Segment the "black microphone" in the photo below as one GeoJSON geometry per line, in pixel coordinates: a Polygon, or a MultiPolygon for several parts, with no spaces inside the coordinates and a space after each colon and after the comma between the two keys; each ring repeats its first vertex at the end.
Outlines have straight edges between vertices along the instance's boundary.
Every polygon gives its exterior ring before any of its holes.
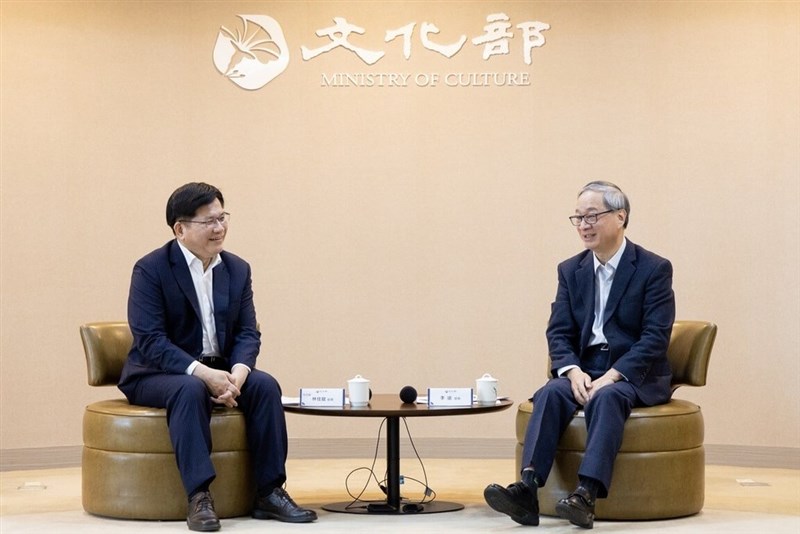
{"type": "Polygon", "coordinates": [[[411,386],[406,386],[401,389],[399,396],[401,400],[405,403],[414,403],[417,398],[417,392],[415,388],[411,386]]]}

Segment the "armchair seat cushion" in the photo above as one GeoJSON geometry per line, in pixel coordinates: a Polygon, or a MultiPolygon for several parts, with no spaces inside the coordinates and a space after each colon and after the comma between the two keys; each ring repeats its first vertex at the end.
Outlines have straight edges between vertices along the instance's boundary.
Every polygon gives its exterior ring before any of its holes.
{"type": "MultiPolygon", "coordinates": [[[[704,502],[704,424],[701,410],[695,403],[674,398],[667,404],[651,407],[634,408],[625,426],[621,448],[615,461],[611,488],[607,499],[598,499],[596,507],[596,518],[601,519],[629,520],[670,518],[695,514],[701,510],[704,502]]],[[[561,437],[552,471],[545,486],[539,490],[540,512],[545,515],[556,515],[555,504],[573,490],[577,482],[576,474],[584,453],[587,433],[583,411],[579,410],[561,437]]],[[[532,401],[519,404],[516,422],[516,472],[519,477],[525,432],[533,409],[532,401]]]]}
{"type": "MultiPolygon", "coordinates": [[[[124,398],[97,402],[86,406],[83,421],[82,488],[83,507],[88,513],[110,517],[131,519],[180,520],[187,518],[187,499],[181,482],[166,423],[166,410],[129,404],[124,398]]],[[[213,449],[211,456],[217,475],[211,487],[219,517],[232,517],[250,514],[254,498],[254,485],[247,446],[244,415],[237,409],[215,408],[212,414],[211,427],[213,449]]]]}

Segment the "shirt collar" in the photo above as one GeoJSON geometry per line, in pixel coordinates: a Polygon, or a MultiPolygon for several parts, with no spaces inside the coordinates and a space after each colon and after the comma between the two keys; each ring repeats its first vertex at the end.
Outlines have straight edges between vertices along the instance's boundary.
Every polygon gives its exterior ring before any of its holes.
{"type": "MultiPolygon", "coordinates": [[[[627,244],[627,240],[624,236],[623,241],[619,249],[614,255],[606,264],[606,268],[611,268],[612,271],[616,271],[617,268],[627,244]]],[[[599,268],[603,266],[595,255],[593,253],[594,270],[595,274],[599,268]]]]}
{"type": "MultiPolygon", "coordinates": [[[[202,261],[196,256],[186,247],[179,241],[181,240],[175,239],[180,248],[190,269],[191,269],[194,262],[197,262],[199,266],[199,271],[203,273],[202,265],[202,261]]],[[[221,261],[221,257],[218,253],[212,260],[208,268],[213,270],[221,261]]]]}

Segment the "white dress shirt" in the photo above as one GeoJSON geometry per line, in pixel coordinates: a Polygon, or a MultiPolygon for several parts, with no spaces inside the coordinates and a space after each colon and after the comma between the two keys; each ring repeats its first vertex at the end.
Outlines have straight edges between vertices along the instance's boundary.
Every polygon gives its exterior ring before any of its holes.
{"type": "Polygon", "coordinates": [[[592,334],[589,341],[590,346],[594,345],[608,343],[603,331],[604,313],[616,271],[623,253],[626,247],[627,240],[623,237],[623,242],[618,250],[610,260],[604,265],[600,262],[596,256],[593,256],[595,277],[594,278],[595,287],[594,320],[592,330],[592,334]]]}
{"type": "MultiPolygon", "coordinates": [[[[214,319],[213,288],[213,268],[222,261],[218,254],[211,262],[208,268],[204,271],[202,262],[178,240],[176,240],[187,262],[200,307],[203,336],[203,356],[220,356],[216,332],[216,327],[214,319]]],[[[192,374],[199,362],[195,360],[186,370],[186,374],[192,374]]]]}

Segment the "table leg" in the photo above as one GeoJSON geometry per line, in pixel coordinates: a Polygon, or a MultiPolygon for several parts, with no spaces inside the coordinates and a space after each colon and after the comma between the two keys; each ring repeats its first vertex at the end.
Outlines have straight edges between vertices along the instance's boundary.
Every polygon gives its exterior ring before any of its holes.
{"type": "Polygon", "coordinates": [[[399,417],[387,417],[387,432],[386,436],[387,442],[387,502],[395,511],[400,510],[400,504],[401,500],[400,491],[400,452],[399,417]]]}

